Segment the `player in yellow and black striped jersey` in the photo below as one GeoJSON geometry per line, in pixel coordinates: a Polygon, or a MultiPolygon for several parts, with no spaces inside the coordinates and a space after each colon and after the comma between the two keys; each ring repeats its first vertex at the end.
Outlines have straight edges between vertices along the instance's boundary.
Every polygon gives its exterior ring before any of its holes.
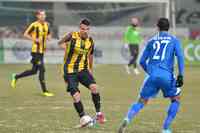
{"type": "Polygon", "coordinates": [[[43,58],[45,52],[46,46],[46,41],[50,39],[51,37],[49,26],[48,22],[45,21],[46,15],[45,11],[43,10],[38,10],[36,13],[37,21],[36,21],[29,25],[29,26],[24,33],[24,37],[32,41],[32,48],[31,53],[32,59],[31,61],[32,65],[32,69],[30,70],[25,71],[19,74],[13,74],[12,76],[12,80],[11,85],[14,89],[16,86],[16,81],[21,78],[33,75],[37,73],[39,70],[39,79],[42,91],[44,96],[53,96],[53,94],[48,91],[46,87],[45,80],[45,70],[43,58]]]}
{"type": "Polygon", "coordinates": [[[93,41],[91,37],[87,38],[84,40],[80,38],[79,32],[71,32],[73,33],[69,33],[66,37],[65,35],[65,42],[68,42],[68,44],[70,39],[70,44],[66,46],[64,58],[64,64],[66,64],[66,72],[68,73],[72,73],[79,72],[84,69],[86,69],[90,70],[89,58],[93,53],[94,45],[93,41]]]}
{"type": "Polygon", "coordinates": [[[102,124],[105,120],[103,113],[100,112],[100,95],[98,91],[97,90],[97,86],[94,78],[92,74],[93,55],[94,47],[94,43],[93,39],[89,36],[88,31],[89,33],[90,24],[89,20],[85,19],[83,19],[80,23],[79,31],[76,32],[72,32],[64,36],[58,43],[61,47],[65,49],[64,66],[64,79],[68,85],[67,90],[70,93],[74,100],[74,106],[80,117],[83,117],[85,114],[84,109],[82,103],[80,99],[80,91],[78,87],[79,82],[80,83],[86,87],[91,90],[92,99],[96,110],[97,116],[97,120],[102,124]]]}

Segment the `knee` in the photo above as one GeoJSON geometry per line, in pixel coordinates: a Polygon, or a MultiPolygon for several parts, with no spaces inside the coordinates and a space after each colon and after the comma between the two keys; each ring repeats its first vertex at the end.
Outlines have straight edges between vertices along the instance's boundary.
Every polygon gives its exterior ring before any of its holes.
{"type": "Polygon", "coordinates": [[[95,94],[98,93],[97,89],[97,85],[95,84],[91,84],[89,87],[89,88],[91,91],[91,92],[95,94]]]}
{"type": "Polygon", "coordinates": [[[145,105],[147,105],[149,100],[147,99],[139,98],[138,102],[143,103],[145,105]]]}
{"type": "Polygon", "coordinates": [[[76,102],[76,103],[80,101],[80,92],[76,92],[76,93],[72,95],[74,102],[76,102]]]}
{"type": "Polygon", "coordinates": [[[180,102],[180,96],[176,96],[174,97],[170,97],[170,99],[172,103],[175,102],[180,102]]]}
{"type": "Polygon", "coordinates": [[[172,97],[171,100],[171,104],[168,110],[168,113],[172,115],[174,118],[179,109],[180,103],[180,97],[178,96],[175,97],[172,97]]]}
{"type": "Polygon", "coordinates": [[[180,96],[176,96],[174,97],[170,97],[171,103],[171,105],[175,106],[179,106],[180,104],[180,96]]]}

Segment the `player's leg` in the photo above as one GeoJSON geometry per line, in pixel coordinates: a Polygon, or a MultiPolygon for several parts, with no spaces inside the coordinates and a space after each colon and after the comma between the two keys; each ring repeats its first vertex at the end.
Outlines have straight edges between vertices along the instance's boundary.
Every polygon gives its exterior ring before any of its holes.
{"type": "Polygon", "coordinates": [[[166,81],[165,87],[162,88],[164,88],[163,91],[165,97],[169,97],[171,101],[171,102],[168,109],[167,114],[167,116],[164,121],[163,126],[163,133],[171,133],[171,131],[170,127],[178,112],[180,107],[180,95],[181,91],[180,88],[176,88],[175,85],[175,78],[173,81],[168,80],[168,82],[166,81]]]}
{"type": "Polygon", "coordinates": [[[139,45],[133,45],[133,50],[134,48],[133,53],[133,58],[134,56],[133,61],[133,65],[135,74],[138,75],[139,74],[139,70],[137,68],[137,60],[139,52],[139,45]]]}
{"type": "Polygon", "coordinates": [[[124,133],[126,127],[135,117],[139,112],[147,103],[150,98],[158,93],[158,91],[157,87],[155,83],[156,82],[154,78],[152,77],[147,76],[145,80],[144,81],[143,85],[141,89],[140,96],[139,100],[135,103],[132,104],[127,113],[127,114],[124,119],[118,131],[118,133],[124,133]]]}
{"type": "Polygon", "coordinates": [[[104,115],[101,111],[101,101],[100,94],[97,90],[97,86],[94,78],[91,73],[87,70],[82,70],[84,71],[81,71],[79,76],[79,80],[81,83],[82,84],[86,87],[90,89],[93,103],[94,103],[94,105],[96,112],[97,119],[99,123],[104,123],[106,121],[104,115]]]}
{"type": "Polygon", "coordinates": [[[33,69],[27,70],[19,74],[16,74],[15,79],[16,77],[16,81],[17,80],[21,78],[33,75],[37,73],[38,67],[35,65],[33,65],[32,68],[33,69]]]}
{"type": "Polygon", "coordinates": [[[64,79],[67,84],[66,83],[67,87],[67,92],[69,92],[72,97],[74,102],[73,101],[73,105],[80,118],[85,115],[84,109],[83,105],[81,101],[81,97],[80,92],[78,88],[78,78],[76,73],[71,74],[67,74],[66,71],[65,66],[64,69],[64,79]]]}
{"type": "Polygon", "coordinates": [[[74,101],[73,106],[74,104],[74,107],[78,114],[80,118],[85,115],[83,104],[82,105],[80,92],[77,88],[76,90],[70,92],[71,95],[74,101]]]}
{"type": "Polygon", "coordinates": [[[130,55],[130,59],[127,65],[125,65],[126,72],[129,74],[131,73],[130,68],[133,64],[133,57],[134,57],[133,53],[134,55],[133,50],[133,46],[130,44],[128,44],[129,51],[130,55]]]}
{"type": "Polygon", "coordinates": [[[39,65],[38,64],[39,72],[39,78],[38,76],[40,84],[44,97],[45,96],[54,96],[54,94],[49,92],[46,87],[45,78],[45,68],[43,63],[39,65]]]}
{"type": "Polygon", "coordinates": [[[32,69],[30,70],[25,71],[19,74],[18,74],[15,76],[16,80],[24,77],[33,75],[37,73],[38,69],[38,64],[40,64],[41,58],[40,60],[41,56],[40,58],[39,54],[35,53],[31,53],[32,58],[31,61],[32,65],[32,69]]]}
{"type": "Polygon", "coordinates": [[[128,64],[129,67],[133,65],[134,61],[134,57],[135,59],[134,54],[134,46],[131,44],[129,44],[129,49],[131,57],[128,64]]]}
{"type": "Polygon", "coordinates": [[[163,126],[163,133],[171,133],[170,127],[177,114],[179,110],[180,104],[180,97],[178,96],[174,97],[169,98],[171,99],[171,103],[168,109],[167,116],[164,121],[163,126]]]}
{"type": "Polygon", "coordinates": [[[127,114],[123,121],[122,122],[119,128],[118,133],[124,133],[125,131],[126,126],[130,123],[133,118],[134,120],[134,118],[145,105],[147,104],[148,100],[148,99],[139,98],[139,100],[135,103],[133,103],[129,109],[127,114]]]}
{"type": "Polygon", "coordinates": [[[136,63],[139,51],[138,45],[132,45],[133,48],[132,49],[133,53],[132,54],[133,57],[132,60],[133,67],[136,68],[137,67],[137,63],[136,63]]]}
{"type": "Polygon", "coordinates": [[[139,100],[135,103],[132,104],[125,118],[125,119],[129,124],[131,121],[137,114],[144,106],[145,105],[148,103],[148,99],[139,98],[139,100]]]}
{"type": "Polygon", "coordinates": [[[100,112],[100,106],[101,108],[100,99],[100,95],[98,91],[97,90],[97,86],[94,82],[93,84],[91,84],[90,83],[89,88],[91,91],[92,100],[94,104],[96,112],[100,112]]]}
{"type": "Polygon", "coordinates": [[[91,91],[92,100],[94,104],[96,111],[96,117],[98,118],[96,118],[99,123],[104,124],[102,123],[106,122],[106,120],[104,115],[101,111],[101,104],[100,99],[101,101],[100,97],[100,94],[97,90],[97,85],[95,84],[90,84],[89,87],[91,91]]]}
{"type": "Polygon", "coordinates": [[[24,72],[17,74],[12,74],[11,86],[12,88],[16,88],[16,83],[18,79],[29,76],[36,74],[38,70],[38,68],[36,64],[33,64],[32,67],[32,69],[24,71],[24,72]]]}
{"type": "Polygon", "coordinates": [[[156,81],[154,77],[148,76],[147,76],[144,81],[143,85],[142,85],[140,93],[140,97],[138,101],[137,102],[132,104],[125,118],[126,121],[127,119],[128,123],[131,122],[131,121],[144,106],[144,104],[145,106],[150,98],[158,93],[158,90],[156,85],[156,81]]]}

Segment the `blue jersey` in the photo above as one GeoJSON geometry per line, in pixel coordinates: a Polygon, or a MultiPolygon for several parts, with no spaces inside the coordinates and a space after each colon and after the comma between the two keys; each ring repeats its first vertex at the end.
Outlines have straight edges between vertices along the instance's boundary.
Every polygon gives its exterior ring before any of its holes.
{"type": "Polygon", "coordinates": [[[184,74],[184,58],[182,50],[180,41],[174,36],[171,35],[167,32],[161,31],[163,32],[160,32],[151,38],[148,42],[142,56],[140,60],[140,64],[145,71],[146,72],[150,75],[155,71],[157,70],[156,68],[162,69],[167,71],[173,74],[174,68],[174,60],[175,56],[177,57],[179,74],[182,75],[184,74]]]}

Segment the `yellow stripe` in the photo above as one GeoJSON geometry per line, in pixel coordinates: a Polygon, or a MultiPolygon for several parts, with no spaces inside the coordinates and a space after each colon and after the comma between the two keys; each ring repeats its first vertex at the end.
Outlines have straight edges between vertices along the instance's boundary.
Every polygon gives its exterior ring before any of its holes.
{"type": "Polygon", "coordinates": [[[80,71],[84,69],[84,63],[86,55],[83,55],[80,61],[78,70],[80,71]]]}
{"type": "MultiPolygon", "coordinates": [[[[69,73],[73,73],[74,71],[75,63],[78,63],[78,68],[77,67],[78,71],[79,71],[83,70],[85,65],[85,62],[87,62],[87,66],[85,67],[89,68],[89,59],[88,56],[90,55],[85,52],[86,50],[89,54],[91,52],[90,48],[92,44],[93,45],[89,38],[84,41],[84,48],[85,46],[84,51],[82,47],[81,49],[81,39],[78,32],[73,32],[72,34],[72,38],[76,40],[75,46],[73,53],[73,54],[70,61],[67,65],[67,72],[69,73]],[[80,57],[80,54],[84,54],[81,57],[80,61],[78,62],[77,62],[78,57],[80,57]],[[87,51],[88,50],[90,51],[87,51]]],[[[68,46],[65,52],[64,61],[65,64],[67,59],[68,53],[71,53],[70,49],[70,45],[66,45],[68,46]]]]}
{"type": "MultiPolygon", "coordinates": [[[[37,27],[40,29],[38,30],[43,32],[39,32],[39,41],[40,39],[39,48],[39,53],[44,53],[44,50],[46,47],[46,41],[48,33],[48,28],[49,28],[47,23],[44,24],[44,28],[43,27],[40,23],[36,22],[35,22],[31,24],[32,26],[37,27]],[[42,39],[44,36],[44,44],[43,43],[43,39],[42,39]],[[43,29],[44,30],[46,31],[44,33],[43,29]],[[44,45],[44,49],[43,49],[43,45],[44,45]]],[[[37,44],[34,42],[32,42],[32,52],[37,52],[37,44]]],[[[31,34],[32,37],[35,41],[36,37],[36,33],[37,35],[36,30],[34,30],[31,34]]]]}
{"type": "Polygon", "coordinates": [[[80,48],[81,44],[81,40],[79,39],[77,39],[75,45],[74,53],[73,54],[71,60],[69,65],[68,63],[68,72],[70,73],[74,72],[74,67],[76,60],[79,55],[79,52],[78,54],[76,50],[78,49],[76,48],[80,48]]]}
{"type": "MultiPolygon", "coordinates": [[[[88,51],[88,55],[84,54],[84,55],[81,59],[79,67],[79,71],[81,71],[83,68],[84,70],[85,60],[87,60],[87,68],[89,68],[89,55],[91,51],[88,51]]],[[[89,50],[90,46],[91,48],[92,42],[91,43],[89,39],[90,38],[86,39],[85,44],[85,48],[83,49],[89,50]]]]}
{"type": "Polygon", "coordinates": [[[73,69],[73,65],[71,64],[69,64],[67,70],[68,68],[68,73],[73,73],[74,72],[73,69]]]}
{"type": "MultiPolygon", "coordinates": [[[[79,64],[79,68],[78,68],[80,72],[82,69],[84,69],[84,63],[86,58],[87,60],[86,55],[87,54],[84,54],[81,59],[79,64]]],[[[84,43],[85,46],[84,49],[88,49],[87,48],[89,44],[87,40],[88,40],[87,38],[85,42],[84,40],[85,45],[84,43]]]]}

